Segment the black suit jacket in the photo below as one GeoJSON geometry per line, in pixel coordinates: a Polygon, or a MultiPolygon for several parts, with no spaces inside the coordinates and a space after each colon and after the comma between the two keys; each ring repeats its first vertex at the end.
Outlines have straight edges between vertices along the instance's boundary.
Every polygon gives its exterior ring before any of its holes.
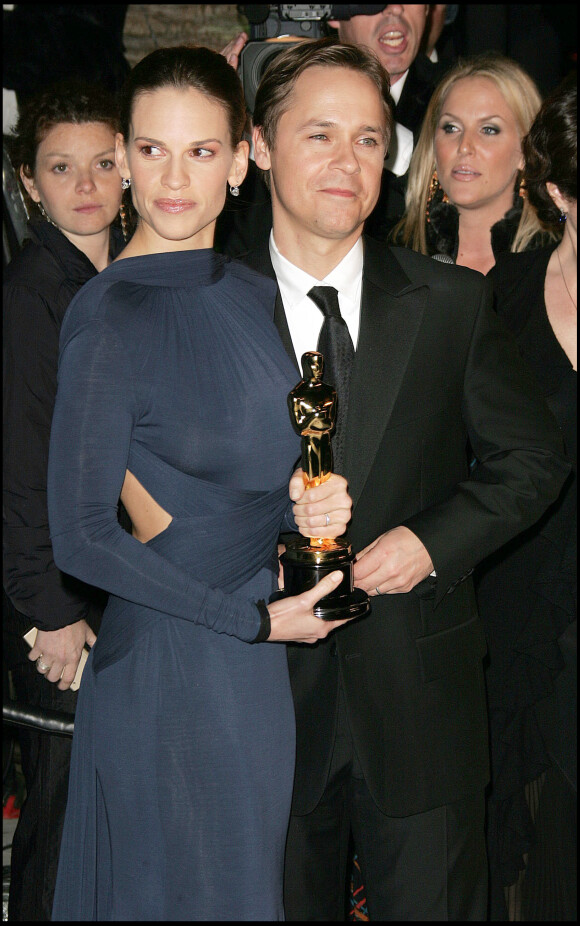
{"type": "Polygon", "coordinates": [[[398,122],[413,132],[415,144],[418,138],[426,109],[435,88],[447,68],[445,64],[432,62],[425,54],[419,53],[411,65],[399,100],[395,107],[395,117],[398,122]]]}
{"type": "MultiPolygon", "coordinates": [[[[366,237],[359,337],[352,372],[348,419],[346,423],[344,467],[354,504],[349,538],[358,551],[394,526],[405,524],[425,543],[437,572],[436,588],[429,594],[394,594],[372,599],[372,613],[347,625],[316,646],[289,645],[289,665],[297,718],[297,759],[293,811],[301,815],[315,808],[325,784],[331,757],[340,674],[357,753],[374,800],[387,815],[406,816],[451,802],[484,787],[488,777],[487,723],[482,668],[485,642],[476,607],[471,571],[480,560],[536,519],[557,494],[568,472],[558,428],[519,357],[514,341],[492,311],[489,285],[482,275],[468,269],[443,265],[407,249],[387,247],[366,237]],[[468,441],[478,462],[469,474],[468,441]]],[[[274,276],[266,245],[245,258],[250,265],[274,276]]],[[[280,298],[275,315],[284,342],[295,359],[280,298]]]]}

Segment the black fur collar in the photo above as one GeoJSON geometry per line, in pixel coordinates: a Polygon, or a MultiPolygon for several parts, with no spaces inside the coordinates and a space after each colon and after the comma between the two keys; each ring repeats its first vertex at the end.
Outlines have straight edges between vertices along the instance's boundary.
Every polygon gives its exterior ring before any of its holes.
{"type": "MultiPolygon", "coordinates": [[[[427,244],[430,256],[437,253],[447,254],[456,260],[458,251],[458,235],[459,215],[455,206],[450,203],[443,203],[443,191],[439,188],[432,201],[430,211],[430,220],[427,224],[427,244]]],[[[500,254],[509,251],[516,234],[520,220],[523,206],[523,200],[516,191],[513,204],[503,218],[492,226],[491,233],[491,241],[493,253],[495,258],[500,254]]]]}

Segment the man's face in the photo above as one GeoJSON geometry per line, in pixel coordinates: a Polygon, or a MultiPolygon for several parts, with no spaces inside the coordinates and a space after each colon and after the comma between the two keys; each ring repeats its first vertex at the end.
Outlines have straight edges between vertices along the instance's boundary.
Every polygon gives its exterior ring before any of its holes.
{"type": "Polygon", "coordinates": [[[386,119],[382,99],[376,85],[367,76],[347,68],[315,66],[307,70],[297,79],[289,101],[289,109],[280,117],[273,149],[268,149],[258,126],[254,133],[255,158],[258,167],[270,171],[275,239],[279,247],[290,237],[297,243],[312,235],[335,240],[355,239],[361,234],[363,223],[374,207],[379,195],[386,144],[386,119]]]}
{"type": "Polygon", "coordinates": [[[389,74],[393,85],[407,71],[417,55],[426,24],[428,5],[409,4],[411,5],[387,5],[379,15],[358,15],[345,22],[329,21],[338,31],[340,40],[368,47],[376,53],[389,74]]]}

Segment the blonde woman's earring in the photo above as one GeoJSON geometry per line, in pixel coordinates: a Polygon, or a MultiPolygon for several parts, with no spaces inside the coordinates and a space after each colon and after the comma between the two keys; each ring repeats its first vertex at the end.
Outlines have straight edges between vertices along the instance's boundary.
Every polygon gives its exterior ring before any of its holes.
{"type": "Polygon", "coordinates": [[[240,186],[236,185],[234,186],[230,186],[230,194],[235,197],[239,196],[239,187],[240,186]]]}
{"type": "Polygon", "coordinates": [[[122,178],[122,181],[121,186],[123,190],[128,190],[131,184],[131,179],[129,178],[122,178]]]}
{"type": "MultiPolygon", "coordinates": [[[[435,168],[430,181],[425,213],[427,222],[430,222],[430,210],[432,202],[437,192],[440,188],[440,184],[438,178],[437,171],[435,168]]],[[[444,191],[443,195],[442,202],[447,203],[449,202],[447,194],[444,191]]]]}

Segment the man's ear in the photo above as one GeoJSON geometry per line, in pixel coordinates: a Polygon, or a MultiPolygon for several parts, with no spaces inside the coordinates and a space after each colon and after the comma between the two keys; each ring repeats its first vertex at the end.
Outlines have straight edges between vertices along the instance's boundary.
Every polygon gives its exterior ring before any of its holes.
{"type": "Polygon", "coordinates": [[[270,153],[269,149],[264,139],[261,127],[258,126],[253,129],[253,135],[254,157],[256,165],[263,170],[269,170],[271,166],[270,153]]]}

